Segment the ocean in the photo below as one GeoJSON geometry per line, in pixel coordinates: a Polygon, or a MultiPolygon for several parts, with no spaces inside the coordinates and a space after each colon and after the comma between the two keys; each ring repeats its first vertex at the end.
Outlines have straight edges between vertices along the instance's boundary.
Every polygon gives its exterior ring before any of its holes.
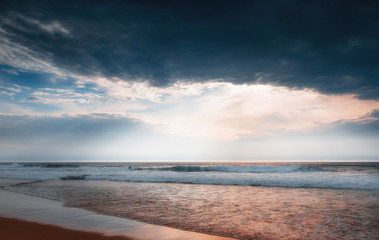
{"type": "Polygon", "coordinates": [[[87,209],[94,212],[192,231],[241,239],[379,239],[379,163],[255,163],[249,162],[235,163],[89,163],[0,163],[0,187],[13,191],[61,201],[67,206],[87,209]]]}

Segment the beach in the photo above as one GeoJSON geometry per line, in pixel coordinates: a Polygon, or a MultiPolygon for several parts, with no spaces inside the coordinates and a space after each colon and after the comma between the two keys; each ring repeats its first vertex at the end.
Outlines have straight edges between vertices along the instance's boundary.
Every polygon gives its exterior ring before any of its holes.
{"type": "MultiPolygon", "coordinates": [[[[87,231],[98,230],[118,236],[121,231],[124,236],[141,239],[184,239],[176,234],[183,234],[189,239],[201,239],[199,236],[209,239],[222,237],[242,239],[376,239],[379,233],[379,200],[377,164],[359,165],[287,165],[206,165],[202,164],[174,165],[158,165],[134,166],[129,171],[129,165],[100,164],[81,164],[77,166],[59,165],[8,165],[6,170],[16,176],[26,169],[33,179],[1,179],[0,186],[7,190],[7,194],[18,194],[17,199],[37,197],[38,200],[20,200],[20,204],[38,211],[38,206],[32,206],[30,202],[52,201],[62,205],[65,212],[75,211],[62,222],[57,218],[47,214],[48,222],[53,222],[57,225],[69,228],[80,226],[87,231]],[[272,185],[275,178],[280,180],[279,184],[288,186],[267,186],[235,185],[239,182],[244,183],[259,179],[261,184],[272,185]],[[72,225],[74,219],[84,217],[77,211],[85,211],[84,216],[101,216],[99,221],[93,222],[92,217],[79,221],[72,225]],[[191,179],[198,181],[221,181],[217,184],[183,183],[183,179],[187,181],[191,179]],[[126,177],[143,180],[142,175],[146,181],[122,181],[115,178],[126,177]],[[35,179],[38,173],[50,174],[50,179],[35,179]],[[165,178],[160,182],[152,182],[161,179],[163,173],[165,178]],[[175,180],[179,182],[167,182],[167,178],[175,180]],[[202,233],[207,235],[190,236],[197,233],[202,233]],[[115,180],[101,180],[107,177],[115,180]]],[[[29,210],[27,211],[33,222],[39,217],[46,220],[43,214],[49,204],[43,204],[44,210],[34,214],[29,210]]],[[[26,216],[24,211],[11,215],[17,218],[26,216]]]]}
{"type": "Polygon", "coordinates": [[[189,240],[195,239],[204,240],[229,240],[229,238],[221,237],[186,231],[134,221],[132,220],[99,214],[83,209],[62,206],[61,202],[23,194],[0,190],[0,218],[5,227],[1,227],[0,234],[8,239],[23,239],[29,235],[34,237],[30,239],[68,239],[123,240],[121,239],[129,240],[133,239],[146,240],[156,239],[169,240],[178,240],[176,239],[189,240]]]}
{"type": "Polygon", "coordinates": [[[16,219],[0,217],[1,233],[2,237],[4,237],[8,240],[23,240],[27,239],[32,240],[49,240],[53,239],[58,240],[68,240],[66,239],[75,240],[131,240],[131,238],[124,237],[120,236],[104,236],[98,233],[87,232],[69,229],[67,229],[52,225],[43,224],[16,219]]]}

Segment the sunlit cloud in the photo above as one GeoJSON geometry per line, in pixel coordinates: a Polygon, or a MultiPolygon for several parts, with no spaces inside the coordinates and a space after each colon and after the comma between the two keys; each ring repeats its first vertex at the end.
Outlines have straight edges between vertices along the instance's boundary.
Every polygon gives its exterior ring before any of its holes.
{"type": "Polygon", "coordinates": [[[0,33],[0,64],[7,65],[18,69],[35,72],[49,73],[54,75],[63,77],[67,75],[65,71],[55,66],[46,56],[42,56],[29,48],[17,43],[15,43],[7,39],[5,35],[0,33]]]}
{"type": "Polygon", "coordinates": [[[33,92],[29,98],[28,96],[28,101],[42,103],[50,104],[71,103],[87,104],[94,103],[99,99],[103,97],[99,94],[89,93],[80,93],[76,92],[72,89],[59,89],[45,88],[41,88],[33,92]]]}
{"type": "Polygon", "coordinates": [[[85,84],[95,84],[97,88],[105,91],[109,97],[115,98],[121,100],[146,100],[157,103],[170,102],[174,101],[182,97],[201,95],[204,89],[217,86],[217,83],[191,83],[178,81],[167,87],[159,87],[151,86],[148,81],[142,79],[139,81],[126,81],[125,79],[115,78],[109,79],[102,77],[94,77],[90,78],[81,76],[76,76],[78,80],[76,83],[79,87],[85,84]]]}
{"type": "Polygon", "coordinates": [[[151,86],[147,81],[139,82],[130,82],[119,79],[107,79],[102,77],[88,78],[76,75],[76,81],[71,89],[40,88],[31,93],[26,101],[42,104],[48,104],[59,107],[54,114],[92,114],[96,113],[115,114],[129,114],[128,119],[137,113],[138,120],[150,125],[158,131],[181,137],[201,138],[217,140],[234,140],[249,137],[280,135],[296,132],[307,132],[333,124],[347,122],[363,122],[372,120],[370,112],[379,108],[379,102],[374,100],[362,100],[351,94],[339,95],[331,95],[323,94],[311,89],[294,89],[266,84],[244,84],[240,85],[213,80],[208,82],[199,83],[183,82],[179,81],[167,87],[159,87],[151,86]],[[85,90],[87,85],[91,85],[91,91],[78,92],[85,90]]]}
{"type": "MultiPolygon", "coordinates": [[[[218,140],[232,140],[249,137],[255,137],[286,134],[290,132],[309,131],[339,122],[356,121],[360,122],[369,121],[368,113],[379,108],[379,101],[358,99],[356,95],[350,94],[333,95],[324,94],[311,89],[295,89],[267,84],[238,84],[223,82],[223,79],[211,79],[207,81],[198,82],[185,79],[176,81],[165,87],[151,86],[149,79],[125,79],[118,77],[109,78],[102,76],[85,76],[59,68],[47,58],[22,45],[9,41],[6,36],[0,42],[0,64],[4,64],[23,71],[30,71],[40,73],[47,73],[60,78],[71,78],[73,82],[72,88],[37,88],[16,107],[22,115],[23,109],[30,114],[30,106],[21,106],[22,103],[47,104],[55,107],[54,114],[91,114],[95,113],[118,114],[138,114],[140,120],[152,126],[158,131],[181,137],[202,138],[218,140]]],[[[0,94],[12,97],[21,92],[21,86],[2,88],[0,94]]],[[[35,110],[36,114],[47,114],[39,110],[35,110]]],[[[15,113],[8,106],[8,112],[15,113]]],[[[3,37],[8,34],[2,30],[3,37]]]]}
{"type": "Polygon", "coordinates": [[[372,100],[361,100],[352,95],[326,95],[308,89],[297,90],[269,85],[236,85],[228,83],[216,83],[216,87],[212,87],[210,91],[198,97],[192,101],[176,108],[179,109],[196,109],[188,112],[180,110],[180,112],[173,111],[161,112],[159,118],[162,124],[160,127],[173,134],[182,136],[217,139],[222,140],[232,140],[247,137],[255,137],[282,134],[292,131],[307,131],[340,121],[362,121],[371,117],[365,117],[372,110],[379,108],[379,102],[372,100]]]}
{"type": "Polygon", "coordinates": [[[76,83],[81,85],[90,83],[105,91],[108,97],[120,100],[119,102],[145,100],[150,101],[146,108],[144,113],[153,115],[157,129],[177,136],[214,139],[219,140],[233,140],[246,137],[255,137],[275,135],[296,131],[309,131],[338,122],[358,121],[363,122],[371,119],[367,114],[379,107],[378,101],[372,100],[362,100],[351,94],[346,95],[326,95],[310,89],[293,89],[265,84],[245,84],[239,85],[216,81],[215,80],[203,83],[178,82],[168,87],[155,87],[146,82],[129,82],[118,79],[95,78],[89,79],[82,79],[76,83]],[[160,105],[160,112],[149,113],[149,109],[160,105]],[[168,107],[175,100],[175,108],[168,107]]]}

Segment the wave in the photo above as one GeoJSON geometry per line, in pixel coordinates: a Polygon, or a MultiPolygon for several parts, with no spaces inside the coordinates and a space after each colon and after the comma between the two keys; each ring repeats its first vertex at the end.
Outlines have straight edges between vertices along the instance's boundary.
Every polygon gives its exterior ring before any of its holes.
{"type": "Polygon", "coordinates": [[[62,177],[59,179],[64,180],[85,180],[88,175],[70,175],[62,177]]]}
{"type": "Polygon", "coordinates": [[[336,171],[331,169],[320,167],[322,166],[310,165],[249,165],[245,166],[233,165],[221,165],[207,166],[185,165],[149,167],[141,167],[129,165],[130,166],[84,166],[80,164],[62,163],[14,163],[12,164],[3,165],[3,167],[8,167],[9,169],[18,168],[23,168],[62,169],[67,168],[71,169],[74,168],[81,169],[98,172],[99,171],[162,171],[185,172],[219,172],[242,173],[277,173],[300,172],[315,172],[336,171]]]}
{"type": "Polygon", "coordinates": [[[14,163],[11,165],[18,167],[16,166],[25,167],[32,167],[49,168],[73,168],[82,167],[78,164],[62,163],[14,163]]]}
{"type": "Polygon", "coordinates": [[[145,168],[137,167],[131,167],[130,170],[139,171],[163,171],[186,172],[220,172],[243,173],[280,173],[294,172],[327,171],[335,171],[330,169],[325,169],[318,166],[306,165],[260,165],[238,166],[221,166],[223,165],[217,166],[193,166],[177,165],[179,166],[165,167],[143,167],[145,168]]]}
{"type": "Polygon", "coordinates": [[[112,174],[105,174],[89,175],[84,178],[88,180],[106,180],[115,181],[138,182],[171,183],[200,184],[215,185],[253,186],[277,187],[296,188],[313,188],[336,189],[349,189],[372,190],[379,190],[379,180],[378,176],[372,175],[337,175],[333,173],[315,172],[311,172],[307,173],[303,172],[281,174],[275,173],[260,174],[250,173],[230,173],[210,172],[206,173],[196,172],[151,172],[147,173],[137,172],[130,172],[127,174],[120,175],[112,174]]]}
{"type": "Polygon", "coordinates": [[[55,163],[34,164],[0,164],[0,178],[39,180],[105,180],[114,181],[137,182],[176,183],[251,186],[284,187],[293,188],[315,188],[348,189],[379,190],[379,177],[377,164],[374,168],[333,168],[329,166],[310,164],[297,165],[293,164],[277,165],[250,165],[246,166],[236,165],[168,165],[162,166],[149,164],[132,166],[126,165],[118,166],[104,165],[96,166],[89,164],[75,165],[77,164],[59,164],[55,167],[55,163]]]}

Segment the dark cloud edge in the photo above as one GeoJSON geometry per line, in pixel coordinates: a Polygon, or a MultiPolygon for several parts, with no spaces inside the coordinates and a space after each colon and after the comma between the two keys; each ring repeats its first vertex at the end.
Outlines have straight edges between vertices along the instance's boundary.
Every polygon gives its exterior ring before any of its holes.
{"type": "Polygon", "coordinates": [[[162,87],[169,85],[178,80],[199,82],[217,79],[237,84],[250,83],[267,83],[294,88],[310,88],[328,94],[357,94],[359,98],[379,100],[379,73],[377,67],[377,62],[379,51],[379,33],[374,30],[379,21],[379,4],[374,1],[322,1],[315,3],[299,3],[295,1],[275,1],[271,3],[263,1],[242,1],[232,5],[227,1],[221,1],[216,6],[210,2],[180,3],[173,1],[156,2],[152,1],[116,1],[112,3],[97,1],[54,2],[38,1],[32,3],[25,1],[4,1],[2,13],[12,21],[5,24],[3,17],[2,28],[10,34],[10,40],[28,47],[51,59],[54,65],[66,71],[85,76],[91,76],[95,73],[108,78],[116,77],[129,81],[148,80],[152,85],[162,87]],[[27,17],[38,22],[20,18],[17,14],[27,17]],[[70,35],[59,29],[59,26],[67,30],[70,35]]]}

